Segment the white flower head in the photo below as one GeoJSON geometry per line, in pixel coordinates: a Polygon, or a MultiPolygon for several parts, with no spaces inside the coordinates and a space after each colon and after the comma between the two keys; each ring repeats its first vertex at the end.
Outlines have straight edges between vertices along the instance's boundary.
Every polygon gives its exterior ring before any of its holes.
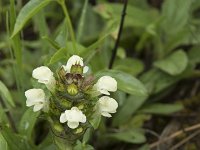
{"type": "Polygon", "coordinates": [[[89,67],[88,66],[84,66],[83,59],[83,58],[77,55],[72,55],[74,56],[71,56],[68,60],[66,65],[65,66],[63,65],[64,70],[68,73],[70,73],[70,72],[72,65],[74,65],[78,64],[83,67],[83,73],[86,73],[88,71],[89,67]]]}
{"type": "Polygon", "coordinates": [[[33,78],[37,79],[39,83],[42,83],[46,85],[49,90],[50,88],[50,90],[54,88],[56,82],[54,77],[53,74],[53,73],[48,67],[44,66],[41,66],[33,70],[32,75],[33,78]]]}
{"type": "Polygon", "coordinates": [[[63,123],[67,122],[67,125],[70,127],[68,128],[74,129],[78,127],[79,126],[79,122],[84,123],[86,122],[86,116],[81,112],[83,111],[81,111],[76,107],[72,107],[71,110],[67,110],[63,113],[61,114],[60,118],[60,122],[63,123]]]}
{"type": "Polygon", "coordinates": [[[113,78],[109,76],[104,76],[100,78],[94,86],[95,89],[101,93],[106,95],[110,95],[109,91],[111,92],[115,92],[117,89],[117,81],[113,78]]]}
{"type": "Polygon", "coordinates": [[[98,104],[99,110],[102,116],[108,117],[112,117],[110,113],[115,113],[117,108],[118,108],[118,104],[116,100],[107,96],[105,96],[101,97],[98,101],[98,104]]]}
{"type": "Polygon", "coordinates": [[[41,110],[44,106],[46,102],[45,98],[45,94],[43,90],[41,89],[30,89],[26,91],[25,94],[26,98],[27,98],[26,102],[26,106],[31,107],[29,106],[34,106],[33,109],[34,112],[41,110]]]}

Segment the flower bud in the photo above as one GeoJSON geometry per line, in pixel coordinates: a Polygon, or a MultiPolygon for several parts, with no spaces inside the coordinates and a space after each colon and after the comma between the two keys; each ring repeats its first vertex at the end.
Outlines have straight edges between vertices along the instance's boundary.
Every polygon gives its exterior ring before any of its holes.
{"type": "Polygon", "coordinates": [[[70,70],[70,73],[75,74],[82,74],[83,72],[83,67],[81,65],[77,64],[74,65],[73,64],[70,70]]]}
{"type": "Polygon", "coordinates": [[[76,85],[72,83],[73,84],[70,84],[67,88],[67,92],[71,95],[73,96],[77,94],[78,93],[78,89],[76,85]]]}
{"type": "Polygon", "coordinates": [[[53,127],[55,131],[60,133],[61,132],[65,131],[64,130],[63,126],[59,123],[54,123],[54,126],[53,127]]]}
{"type": "Polygon", "coordinates": [[[61,105],[66,109],[73,107],[72,106],[72,102],[69,101],[65,99],[61,99],[61,105]]]}
{"type": "Polygon", "coordinates": [[[81,127],[80,127],[75,130],[75,134],[79,134],[79,133],[83,132],[83,128],[81,127]]]}

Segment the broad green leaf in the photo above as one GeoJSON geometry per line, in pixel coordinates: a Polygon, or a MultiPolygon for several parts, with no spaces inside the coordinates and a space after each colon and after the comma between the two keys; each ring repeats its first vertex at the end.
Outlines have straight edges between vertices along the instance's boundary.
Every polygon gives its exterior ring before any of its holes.
{"type": "Polygon", "coordinates": [[[92,125],[94,129],[97,129],[101,121],[101,114],[97,111],[95,112],[94,112],[90,120],[89,121],[91,125],[92,125]]]}
{"type": "Polygon", "coordinates": [[[195,46],[197,47],[193,47],[193,48],[189,50],[188,54],[189,62],[195,65],[195,64],[200,63],[200,50],[199,46],[195,46]]]}
{"type": "Polygon", "coordinates": [[[8,146],[7,142],[4,138],[0,132],[0,150],[8,150],[8,146]]]}
{"type": "Polygon", "coordinates": [[[169,114],[179,111],[183,109],[183,105],[181,104],[160,104],[162,103],[158,104],[159,103],[155,104],[150,104],[146,106],[145,106],[142,108],[141,109],[139,112],[145,113],[156,114],[166,115],[169,114]]]}
{"type": "Polygon", "coordinates": [[[2,98],[6,104],[9,104],[9,106],[14,107],[15,107],[15,104],[10,93],[8,89],[2,81],[0,81],[0,93],[2,98]]]}
{"type": "Polygon", "coordinates": [[[90,139],[92,132],[91,128],[88,128],[84,134],[82,141],[84,144],[87,143],[90,139]]]}
{"type": "Polygon", "coordinates": [[[139,128],[143,127],[144,123],[150,120],[151,119],[151,115],[150,114],[138,113],[137,115],[137,113],[133,115],[131,119],[130,117],[130,120],[125,124],[123,125],[127,127],[125,128],[139,128]]]}
{"type": "Polygon", "coordinates": [[[120,70],[124,72],[128,73],[132,75],[136,75],[143,71],[144,67],[143,63],[141,63],[143,62],[137,59],[127,58],[123,58],[125,59],[119,59],[115,61],[113,69],[116,70],[120,70]]]}
{"type": "Polygon", "coordinates": [[[167,0],[165,1],[164,1],[162,9],[163,23],[162,25],[166,32],[166,33],[171,34],[177,34],[177,32],[181,30],[188,22],[189,16],[190,16],[190,12],[191,8],[190,7],[193,2],[193,0],[187,1],[189,0],[167,0]]]}
{"type": "Polygon", "coordinates": [[[188,64],[188,58],[185,52],[181,50],[177,51],[173,53],[169,56],[166,58],[155,62],[154,65],[154,66],[171,75],[177,75],[183,72],[186,68],[188,64]]]}
{"type": "Polygon", "coordinates": [[[146,140],[144,133],[143,134],[142,130],[138,129],[132,129],[124,131],[123,131],[116,133],[112,133],[104,135],[107,137],[116,139],[122,141],[129,143],[138,144],[144,143],[146,140]]]}
{"type": "Polygon", "coordinates": [[[19,128],[19,130],[20,134],[21,134],[28,137],[29,140],[31,140],[31,137],[32,131],[36,122],[37,118],[39,114],[39,112],[34,112],[33,113],[32,108],[29,108],[23,115],[20,121],[19,128]]]}
{"type": "Polygon", "coordinates": [[[118,110],[115,116],[114,117],[113,121],[113,125],[121,125],[125,123],[130,120],[131,117],[136,110],[139,109],[140,106],[144,103],[147,98],[145,97],[143,97],[135,96],[132,95],[130,96],[126,99],[125,99],[123,104],[121,108],[118,108],[118,110]]]}
{"type": "MultiPolygon", "coordinates": [[[[127,9],[127,13],[126,17],[125,26],[144,27],[145,27],[150,24],[153,20],[153,16],[151,11],[149,9],[148,11],[134,6],[128,5],[127,9]]],[[[121,16],[122,8],[123,10],[123,5],[115,3],[115,4],[104,3],[104,4],[97,5],[95,8],[95,11],[100,14],[103,18],[108,19],[114,19],[119,21],[121,16]]]]}
{"type": "Polygon", "coordinates": [[[49,3],[55,0],[30,0],[21,10],[18,15],[16,21],[14,28],[14,30],[11,36],[12,37],[13,37],[22,29],[29,19],[30,19],[38,12],[43,8],[49,3]]]}
{"type": "Polygon", "coordinates": [[[143,83],[147,89],[150,94],[156,94],[170,87],[173,87],[173,85],[182,79],[184,79],[193,69],[193,67],[189,65],[188,66],[184,72],[179,75],[175,76],[172,76],[156,68],[154,68],[150,70],[141,76],[140,79],[143,83]]]}
{"type": "Polygon", "coordinates": [[[103,70],[105,71],[101,71],[96,74],[96,75],[99,79],[102,76],[107,75],[112,77],[116,79],[118,84],[118,89],[127,93],[132,94],[130,95],[141,96],[147,96],[148,94],[146,89],[142,83],[137,79],[135,77],[121,71],[115,70],[103,70]]]}

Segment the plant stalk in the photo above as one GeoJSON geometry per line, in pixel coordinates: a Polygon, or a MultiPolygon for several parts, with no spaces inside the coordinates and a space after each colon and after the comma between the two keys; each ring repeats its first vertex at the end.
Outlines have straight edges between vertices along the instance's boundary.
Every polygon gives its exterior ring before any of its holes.
{"type": "Polygon", "coordinates": [[[122,14],[121,18],[120,25],[117,38],[115,45],[113,49],[111,58],[109,63],[109,67],[107,68],[112,69],[115,59],[117,52],[117,51],[119,44],[120,38],[122,33],[124,22],[126,14],[127,4],[128,4],[128,0],[124,0],[124,6],[122,12],[122,14]]]}

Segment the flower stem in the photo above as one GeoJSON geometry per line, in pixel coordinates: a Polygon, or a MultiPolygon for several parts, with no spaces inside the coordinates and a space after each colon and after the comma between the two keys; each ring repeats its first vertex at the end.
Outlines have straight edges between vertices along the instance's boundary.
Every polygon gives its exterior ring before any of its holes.
{"type": "Polygon", "coordinates": [[[122,15],[121,19],[120,26],[116,42],[112,52],[112,55],[110,60],[109,67],[107,68],[112,69],[115,59],[117,52],[117,48],[118,48],[121,35],[122,31],[125,18],[126,12],[128,1],[129,0],[124,0],[124,6],[122,11],[122,15]]]}
{"type": "Polygon", "coordinates": [[[72,25],[71,20],[69,16],[69,14],[67,8],[65,4],[65,0],[59,0],[58,2],[61,6],[65,16],[66,20],[70,35],[70,37],[72,41],[74,51],[77,52],[76,43],[74,31],[72,25]]]}

